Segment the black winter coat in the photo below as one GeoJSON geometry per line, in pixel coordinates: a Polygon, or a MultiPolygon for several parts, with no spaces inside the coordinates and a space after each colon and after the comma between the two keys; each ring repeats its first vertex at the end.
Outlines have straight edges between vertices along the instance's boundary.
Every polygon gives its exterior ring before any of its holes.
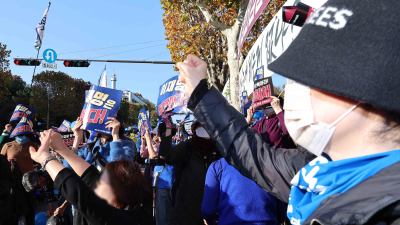
{"type": "Polygon", "coordinates": [[[166,164],[176,164],[176,173],[176,177],[181,174],[181,180],[177,191],[176,202],[174,206],[173,214],[171,220],[171,225],[185,225],[189,224],[193,225],[198,224],[204,224],[201,212],[201,202],[202,204],[204,190],[206,173],[208,168],[211,163],[221,158],[221,154],[217,151],[210,151],[207,161],[205,162],[202,151],[195,145],[193,139],[186,140],[171,148],[172,136],[168,137],[163,137],[160,145],[159,156],[166,164]],[[189,162],[184,162],[187,155],[187,151],[191,151],[189,162]]]}
{"type": "Polygon", "coordinates": [[[100,173],[94,166],[90,166],[80,177],[67,167],[60,171],[54,181],[54,187],[73,205],[74,205],[81,215],[79,220],[74,219],[74,225],[93,224],[117,224],[124,225],[122,224],[137,225],[155,225],[155,220],[149,213],[141,208],[138,212],[134,213],[126,210],[118,209],[110,205],[104,200],[99,198],[92,189],[100,177],[100,173]]]}
{"type": "MultiPolygon", "coordinates": [[[[213,87],[208,91],[206,80],[202,80],[193,92],[187,107],[192,110],[194,114],[216,143],[220,151],[228,163],[232,165],[248,178],[253,180],[266,191],[287,203],[291,187],[290,182],[297,172],[316,157],[303,149],[282,149],[271,147],[262,141],[262,137],[247,126],[244,116],[230,105],[222,95],[213,87]]],[[[308,219],[303,224],[392,224],[399,223],[400,213],[400,162],[388,167],[344,193],[331,196],[325,199],[308,219]]]]}

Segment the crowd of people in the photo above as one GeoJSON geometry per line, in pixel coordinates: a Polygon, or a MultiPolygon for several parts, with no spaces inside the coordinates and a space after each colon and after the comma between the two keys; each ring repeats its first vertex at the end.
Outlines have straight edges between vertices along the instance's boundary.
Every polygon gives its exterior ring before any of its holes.
{"type": "MultiPolygon", "coordinates": [[[[207,62],[191,54],[185,61],[177,63],[180,74],[178,80],[184,84],[186,94],[190,96],[187,106],[196,118],[188,132],[185,128],[185,120],[175,125],[171,111],[163,113],[157,127],[140,132],[137,127],[125,128],[121,117],[108,118],[107,127],[112,134],[96,133],[82,129],[83,120],[79,117],[71,128],[75,138],[71,148],[64,144],[60,133],[49,129],[38,134],[32,130],[13,135],[12,128],[17,125],[7,124],[0,138],[1,153],[0,224],[35,224],[35,191],[44,192],[49,208],[47,215],[55,217],[69,215],[70,224],[157,224],[162,225],[209,224],[400,224],[400,210],[399,172],[400,168],[400,113],[398,68],[400,64],[398,30],[398,23],[389,20],[400,7],[399,2],[392,0],[373,6],[352,1],[330,0],[315,12],[288,49],[277,59],[268,65],[268,69],[288,78],[284,96],[270,96],[271,102],[258,112],[251,106],[246,117],[230,105],[219,91],[207,83],[207,62]],[[58,208],[54,209],[52,202],[56,200],[53,189],[62,197],[58,208]],[[335,15],[335,20],[329,22],[330,12],[336,12],[340,8],[344,13],[335,15]],[[87,142],[83,146],[79,144],[85,135],[87,142]],[[254,114],[263,115],[255,123],[254,114]],[[375,17],[371,23],[372,13],[375,17]]],[[[23,118],[19,121],[32,127],[32,123],[23,118]]]]}

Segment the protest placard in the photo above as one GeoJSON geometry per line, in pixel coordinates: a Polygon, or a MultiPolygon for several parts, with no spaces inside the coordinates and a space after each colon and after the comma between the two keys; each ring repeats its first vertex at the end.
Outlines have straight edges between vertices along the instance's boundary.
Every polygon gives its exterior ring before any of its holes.
{"type": "Polygon", "coordinates": [[[31,120],[35,111],[35,109],[28,106],[22,104],[18,104],[15,109],[10,120],[10,121],[19,120],[23,118],[24,117],[26,117],[28,121],[31,120]]]}
{"type": "Polygon", "coordinates": [[[189,112],[189,109],[187,109],[187,104],[189,97],[185,95],[184,85],[178,80],[178,76],[175,76],[168,80],[160,86],[159,95],[157,103],[157,112],[158,116],[161,116],[166,108],[168,112],[173,109],[171,112],[176,114],[189,112]]]}
{"type": "Polygon", "coordinates": [[[84,106],[80,116],[83,120],[82,130],[83,129],[107,134],[111,134],[111,130],[105,129],[106,125],[105,123],[109,121],[107,118],[110,117],[116,118],[119,108],[123,92],[122,91],[93,85],[88,92],[86,97],[84,106]]]}
{"type": "Polygon", "coordinates": [[[138,121],[138,125],[140,136],[143,136],[145,133],[146,129],[148,129],[150,133],[152,130],[151,126],[150,121],[145,108],[143,107],[139,112],[138,121]]]}

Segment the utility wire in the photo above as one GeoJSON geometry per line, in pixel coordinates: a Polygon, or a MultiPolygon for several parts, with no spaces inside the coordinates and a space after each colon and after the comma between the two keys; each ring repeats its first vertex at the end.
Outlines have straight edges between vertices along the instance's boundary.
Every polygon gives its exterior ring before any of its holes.
{"type": "Polygon", "coordinates": [[[106,49],[120,47],[129,46],[141,44],[156,42],[164,41],[166,40],[156,40],[158,41],[154,41],[144,42],[131,44],[116,46],[106,47],[102,48],[92,49],[84,50],[72,52],[62,53],[58,53],[57,55],[67,54],[76,53],[90,51],[92,51],[106,49]]]}
{"type": "Polygon", "coordinates": [[[94,57],[90,59],[93,59],[103,57],[113,55],[120,54],[124,53],[129,52],[140,50],[154,47],[164,45],[166,44],[159,44],[161,45],[156,45],[142,48],[136,49],[131,50],[117,53],[111,54],[100,56],[94,57]]]}
{"type": "Polygon", "coordinates": [[[164,54],[170,51],[166,51],[166,52],[161,53],[145,59],[142,61],[145,61],[151,58],[164,54]]]}

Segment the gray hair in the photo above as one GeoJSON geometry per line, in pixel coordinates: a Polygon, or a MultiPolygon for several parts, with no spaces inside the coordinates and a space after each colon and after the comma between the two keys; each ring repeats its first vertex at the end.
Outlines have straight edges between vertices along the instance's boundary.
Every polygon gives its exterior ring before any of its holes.
{"type": "Polygon", "coordinates": [[[28,171],[30,172],[25,173],[22,178],[22,184],[27,192],[32,192],[38,189],[39,188],[39,184],[38,179],[39,177],[43,176],[40,172],[36,171],[28,171]]]}

